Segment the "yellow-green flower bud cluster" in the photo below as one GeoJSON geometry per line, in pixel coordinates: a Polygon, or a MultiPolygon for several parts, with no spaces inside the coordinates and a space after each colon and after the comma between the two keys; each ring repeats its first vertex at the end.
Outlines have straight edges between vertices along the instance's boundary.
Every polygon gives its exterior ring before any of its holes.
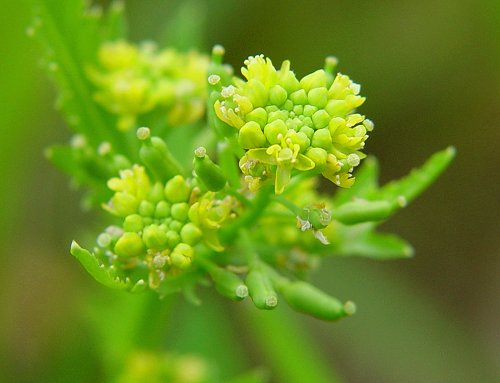
{"type": "Polygon", "coordinates": [[[159,50],[152,42],[146,42],[137,46],[124,41],[107,42],[100,47],[98,54],[98,68],[92,67],[88,69],[89,77],[96,87],[95,99],[110,112],[118,116],[118,129],[127,130],[137,126],[137,117],[157,109],[164,112],[168,123],[173,126],[191,123],[198,120],[203,114],[206,97],[206,76],[208,64],[208,57],[195,52],[183,53],[170,49],[159,50]]]}
{"type": "Polygon", "coordinates": [[[233,202],[230,197],[220,200],[211,192],[200,195],[199,189],[192,186],[190,182],[179,175],[173,177],[164,184],[160,182],[153,183],[142,166],[136,165],[120,172],[120,177],[113,178],[108,181],[108,187],[116,193],[103,208],[122,219],[121,227],[106,231],[97,238],[101,253],[107,254],[114,265],[126,269],[135,270],[148,269],[149,286],[154,289],[158,288],[161,282],[166,276],[175,274],[189,267],[195,255],[195,248],[201,241],[216,250],[223,250],[217,238],[217,231],[232,214],[233,202]]]}
{"type": "Polygon", "coordinates": [[[359,95],[360,86],[354,83],[346,76],[339,73],[334,77],[331,59],[326,62],[325,70],[318,70],[298,80],[291,70],[289,61],[284,61],[280,69],[276,70],[269,58],[260,55],[246,59],[242,72],[247,81],[235,77],[234,84],[223,88],[220,93],[221,97],[215,103],[214,108],[219,119],[238,129],[238,143],[247,152],[240,162],[240,166],[251,189],[257,189],[262,180],[272,175],[277,193],[281,193],[290,179],[292,170],[305,171],[313,169],[341,187],[350,187],[354,180],[351,176],[352,169],[366,156],[361,152],[368,137],[367,132],[373,129],[373,123],[360,114],[355,114],[354,110],[364,102],[365,98],[359,95]]]}

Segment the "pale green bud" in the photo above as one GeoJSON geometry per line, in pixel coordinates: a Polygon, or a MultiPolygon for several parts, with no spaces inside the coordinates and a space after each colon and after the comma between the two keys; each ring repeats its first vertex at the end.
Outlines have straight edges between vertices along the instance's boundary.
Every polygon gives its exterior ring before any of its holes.
{"type": "Polygon", "coordinates": [[[303,115],[306,117],[310,117],[315,113],[318,111],[318,107],[311,105],[305,105],[303,109],[303,115]]]}
{"type": "Polygon", "coordinates": [[[182,202],[184,203],[177,203],[172,205],[171,208],[171,214],[172,218],[179,221],[184,222],[187,220],[188,216],[189,207],[188,203],[182,202]]]}
{"type": "Polygon", "coordinates": [[[142,217],[137,214],[133,214],[126,217],[123,224],[123,229],[128,232],[137,232],[141,231],[144,227],[144,223],[142,217]]]}
{"type": "Polygon", "coordinates": [[[310,90],[308,94],[308,100],[310,104],[315,106],[321,109],[325,107],[328,101],[328,91],[326,88],[322,87],[323,88],[315,88],[310,90]]]}
{"type": "Polygon", "coordinates": [[[296,116],[302,115],[304,112],[304,106],[302,105],[295,105],[293,108],[293,112],[295,115],[296,116]]]}
{"type": "Polygon", "coordinates": [[[183,226],[181,230],[180,235],[182,242],[192,246],[196,245],[201,239],[203,234],[199,227],[197,226],[193,223],[190,222],[183,226]]]}
{"type": "Polygon", "coordinates": [[[261,107],[267,105],[268,95],[268,91],[266,87],[259,81],[254,79],[250,79],[247,84],[248,96],[251,102],[254,107],[261,107]]]}
{"type": "Polygon", "coordinates": [[[121,257],[135,257],[140,256],[144,254],[146,250],[143,242],[141,238],[138,233],[132,232],[126,232],[119,238],[115,245],[114,250],[115,254],[121,257]]]}
{"type": "Polygon", "coordinates": [[[185,180],[181,175],[177,175],[170,179],[167,183],[164,190],[166,198],[172,203],[179,202],[184,202],[188,200],[190,192],[190,189],[185,180]]]}
{"type": "Polygon", "coordinates": [[[154,204],[149,201],[145,200],[143,200],[139,205],[138,210],[139,214],[144,217],[151,217],[153,216],[155,211],[155,207],[154,204]]]}
{"type": "Polygon", "coordinates": [[[307,150],[306,155],[309,158],[316,164],[315,168],[320,170],[320,171],[325,167],[328,153],[325,149],[318,147],[312,147],[307,150]]]}
{"type": "Polygon", "coordinates": [[[282,110],[278,110],[280,111],[277,111],[269,113],[268,118],[268,123],[270,123],[277,120],[281,120],[286,121],[286,118],[287,120],[289,114],[288,111],[282,110]]]}
{"type": "Polygon", "coordinates": [[[161,250],[165,248],[167,244],[167,239],[168,241],[167,235],[164,230],[163,230],[157,225],[153,224],[144,228],[142,237],[144,242],[149,249],[161,250]]]}
{"type": "Polygon", "coordinates": [[[138,202],[137,198],[132,195],[121,192],[117,192],[111,199],[112,211],[116,212],[116,214],[123,217],[137,212],[138,202]]]}
{"type": "Polygon", "coordinates": [[[326,87],[327,83],[327,78],[324,70],[320,69],[308,75],[307,75],[300,80],[300,84],[307,92],[314,88],[325,87],[326,87]]]}
{"type": "Polygon", "coordinates": [[[275,105],[280,106],[287,100],[287,93],[285,89],[279,85],[274,85],[270,90],[269,95],[269,99],[270,103],[275,105]]]}
{"type": "Polygon", "coordinates": [[[173,248],[178,244],[179,244],[181,239],[179,234],[178,232],[173,230],[169,230],[166,234],[167,238],[167,243],[169,248],[173,248]]]}
{"type": "Polygon", "coordinates": [[[183,225],[182,222],[176,220],[172,220],[169,225],[169,228],[174,231],[179,232],[181,229],[183,225]]]}
{"type": "Polygon", "coordinates": [[[154,203],[158,203],[164,199],[164,186],[159,182],[158,182],[153,185],[149,194],[149,200],[154,203]]]}
{"type": "Polygon", "coordinates": [[[240,130],[238,136],[238,142],[241,147],[245,149],[248,149],[264,147],[266,143],[266,138],[261,128],[257,122],[253,121],[248,121],[240,130]]]}
{"type": "Polygon", "coordinates": [[[279,136],[283,137],[287,134],[288,129],[284,121],[280,120],[276,120],[271,123],[267,124],[264,129],[264,133],[269,143],[274,144],[276,144],[280,143],[281,138],[279,136]]]}
{"type": "Polygon", "coordinates": [[[282,108],[283,110],[292,111],[294,107],[294,105],[292,101],[291,100],[288,100],[283,104],[282,108]]]}
{"type": "Polygon", "coordinates": [[[331,119],[331,116],[324,110],[322,109],[317,111],[317,112],[313,114],[312,119],[314,126],[316,129],[320,129],[326,127],[329,123],[331,119]]]}
{"type": "Polygon", "coordinates": [[[191,265],[192,259],[194,252],[193,248],[189,245],[184,243],[179,243],[174,249],[170,255],[170,258],[173,265],[181,269],[185,269],[191,265]]]}
{"type": "Polygon", "coordinates": [[[313,135],[315,131],[314,129],[309,126],[304,126],[300,128],[299,132],[303,133],[311,140],[313,135]]]}
{"type": "Polygon", "coordinates": [[[290,94],[290,98],[295,105],[300,104],[300,105],[304,105],[308,103],[306,102],[308,101],[306,92],[304,89],[300,89],[290,94]]]}
{"type": "Polygon", "coordinates": [[[328,129],[318,129],[314,134],[312,140],[312,146],[322,148],[326,150],[329,150],[332,144],[332,138],[328,129]]]}
{"type": "Polygon", "coordinates": [[[265,109],[261,107],[259,107],[246,114],[245,119],[248,122],[253,121],[259,124],[262,128],[266,125],[268,121],[267,120],[268,118],[267,113],[265,109]]]}
{"type": "MultiPolygon", "coordinates": [[[[171,205],[167,202],[163,200],[163,201],[158,202],[156,205],[155,212],[154,214],[155,218],[166,218],[170,216],[171,212],[171,205]]],[[[162,188],[162,194],[163,192],[163,186],[162,188]]]]}

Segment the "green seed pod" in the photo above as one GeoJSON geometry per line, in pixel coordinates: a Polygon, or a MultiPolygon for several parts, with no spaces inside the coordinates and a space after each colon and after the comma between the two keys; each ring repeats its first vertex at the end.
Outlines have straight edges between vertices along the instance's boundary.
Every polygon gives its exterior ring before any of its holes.
{"type": "Polygon", "coordinates": [[[220,294],[229,298],[233,300],[238,301],[242,300],[248,296],[248,289],[247,287],[238,276],[231,272],[222,268],[216,266],[212,266],[208,271],[211,277],[215,284],[216,289],[220,294]]]}
{"type": "Polygon", "coordinates": [[[149,201],[145,200],[143,200],[139,205],[138,210],[139,214],[144,217],[151,217],[154,215],[155,211],[155,205],[149,201]]]}
{"type": "Polygon", "coordinates": [[[195,156],[193,162],[194,169],[198,177],[203,183],[209,191],[218,191],[224,188],[227,182],[227,180],[221,168],[216,164],[212,161],[206,153],[206,149],[204,147],[200,147],[195,150],[195,156]]]}
{"type": "Polygon", "coordinates": [[[332,144],[332,138],[328,129],[318,129],[320,130],[316,130],[312,138],[311,143],[313,147],[318,147],[322,148],[326,150],[329,150],[332,144]]]}
{"type": "Polygon", "coordinates": [[[125,218],[123,225],[123,229],[127,232],[137,232],[141,231],[144,227],[144,223],[142,218],[140,215],[136,214],[131,214],[125,218]]]}
{"type": "Polygon", "coordinates": [[[335,298],[330,296],[313,286],[303,281],[286,282],[281,286],[280,291],[289,305],[296,310],[313,316],[319,319],[330,321],[337,320],[355,313],[355,306],[353,302],[349,301],[343,304],[335,298]]]}
{"type": "Polygon", "coordinates": [[[272,144],[276,144],[280,143],[279,134],[283,137],[285,136],[288,130],[288,129],[285,123],[281,120],[277,120],[273,122],[266,125],[264,129],[264,133],[268,141],[272,144]]]}
{"type": "Polygon", "coordinates": [[[167,244],[167,240],[168,240],[166,232],[157,225],[153,224],[144,228],[142,237],[144,242],[149,249],[161,250],[165,248],[167,244]]]}
{"type": "Polygon", "coordinates": [[[253,121],[257,123],[263,128],[267,123],[268,116],[266,111],[264,108],[260,107],[256,108],[247,114],[246,113],[245,120],[248,122],[253,121]]]}
{"type": "Polygon", "coordinates": [[[325,110],[321,109],[320,109],[312,115],[312,119],[314,126],[315,129],[320,129],[328,126],[329,123],[331,119],[331,116],[325,110]]]}
{"type": "Polygon", "coordinates": [[[139,153],[141,160],[144,164],[158,180],[165,181],[177,174],[182,174],[183,170],[177,161],[171,153],[165,141],[158,137],[151,137],[149,128],[138,128],[137,136],[142,142],[142,143],[139,153]]]}
{"type": "Polygon", "coordinates": [[[185,243],[189,245],[194,246],[202,239],[203,234],[199,227],[197,226],[193,223],[190,222],[183,226],[180,232],[180,237],[183,243],[185,243]]]}
{"type": "Polygon", "coordinates": [[[332,212],[332,217],[336,220],[348,225],[364,222],[380,221],[388,217],[393,211],[395,209],[394,205],[387,201],[371,201],[359,200],[357,201],[344,203],[332,212]]]}
{"type": "MultiPolygon", "coordinates": [[[[160,219],[169,217],[171,213],[171,204],[166,201],[162,200],[157,203],[156,206],[154,215],[155,217],[160,219]]],[[[162,189],[162,194],[163,192],[163,187],[162,189]]]]}
{"type": "Polygon", "coordinates": [[[239,130],[238,141],[239,145],[244,149],[250,149],[264,147],[266,143],[266,138],[260,126],[257,122],[253,121],[249,121],[239,130]]]}
{"type": "Polygon", "coordinates": [[[140,256],[144,254],[146,250],[143,242],[141,238],[137,233],[131,232],[126,232],[120,237],[115,245],[114,250],[115,254],[121,257],[135,257],[140,256]]]}
{"type": "Polygon", "coordinates": [[[165,195],[168,200],[173,203],[180,202],[185,202],[188,200],[190,193],[190,189],[183,176],[177,175],[170,179],[167,183],[164,190],[165,195]]]}
{"type": "Polygon", "coordinates": [[[321,109],[325,107],[328,101],[328,90],[325,88],[314,88],[309,91],[308,96],[308,100],[311,105],[313,105],[318,108],[321,109]]]}
{"type": "Polygon", "coordinates": [[[274,309],[278,303],[278,298],[276,293],[268,276],[261,270],[257,267],[253,267],[248,273],[245,282],[248,287],[249,294],[256,307],[260,309],[274,309]]]}
{"type": "Polygon", "coordinates": [[[189,207],[188,203],[183,202],[181,203],[177,203],[172,205],[171,208],[171,214],[172,218],[179,221],[184,222],[187,220],[188,216],[189,207]]]}

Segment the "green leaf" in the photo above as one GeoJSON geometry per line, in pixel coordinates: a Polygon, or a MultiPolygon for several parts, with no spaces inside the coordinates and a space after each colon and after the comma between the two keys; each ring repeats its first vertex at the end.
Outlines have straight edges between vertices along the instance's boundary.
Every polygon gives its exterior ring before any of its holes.
{"type": "Polygon", "coordinates": [[[334,251],[336,255],[349,256],[362,256],[379,260],[403,258],[407,258],[412,256],[414,252],[412,246],[404,240],[394,235],[390,234],[371,232],[367,232],[366,234],[358,236],[353,240],[344,240],[334,251]]]}
{"type": "Polygon", "coordinates": [[[96,256],[73,241],[71,245],[71,253],[82,265],[86,270],[95,280],[104,285],[111,288],[121,290],[128,290],[134,293],[143,292],[147,286],[144,280],[140,280],[134,284],[127,278],[124,280],[112,274],[109,269],[99,262],[96,256]]]}
{"type": "MultiPolygon", "coordinates": [[[[63,112],[69,125],[75,130],[85,135],[94,148],[102,141],[109,141],[115,149],[124,152],[126,147],[125,140],[115,128],[115,119],[93,101],[93,90],[84,72],[84,67],[94,61],[99,47],[107,33],[102,33],[103,23],[100,14],[96,12],[84,14],[85,7],[83,0],[68,1],[44,0],[34,0],[36,14],[33,24],[33,32],[39,39],[45,51],[47,69],[54,79],[57,85],[59,93],[58,106],[63,112]]],[[[118,16],[114,15],[108,22],[117,23],[118,16]]],[[[108,33],[116,35],[117,31],[111,32],[108,24],[108,33]]]]}

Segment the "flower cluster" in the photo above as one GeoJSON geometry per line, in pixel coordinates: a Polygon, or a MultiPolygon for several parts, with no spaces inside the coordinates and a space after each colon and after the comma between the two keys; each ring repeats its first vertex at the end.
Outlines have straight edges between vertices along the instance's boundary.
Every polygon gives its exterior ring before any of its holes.
{"type": "Polygon", "coordinates": [[[350,187],[354,181],[350,174],[365,156],[361,151],[368,136],[367,131],[373,130],[373,123],[362,115],[354,113],[355,108],[361,105],[365,99],[359,95],[360,86],[354,83],[346,76],[339,73],[334,77],[335,58],[327,58],[324,70],[318,70],[298,80],[291,70],[289,61],[284,61],[280,69],[276,69],[269,58],[260,55],[246,59],[242,72],[246,80],[234,78],[233,85],[222,87],[219,98],[214,106],[217,117],[225,123],[238,129],[238,144],[247,151],[240,161],[240,167],[251,190],[257,190],[263,181],[269,178],[274,182],[276,194],[281,194],[289,182],[293,171],[313,171],[319,173],[341,187],[350,187]]]}
{"type": "Polygon", "coordinates": [[[135,272],[148,271],[149,288],[156,289],[167,275],[174,275],[185,269],[189,268],[195,255],[195,246],[202,242],[216,251],[223,249],[217,238],[217,231],[232,215],[233,201],[229,196],[219,200],[213,192],[201,193],[200,189],[180,175],[174,176],[164,184],[160,182],[153,183],[142,166],[136,165],[120,172],[120,176],[108,180],[108,187],[116,193],[104,207],[108,212],[122,219],[120,226],[111,226],[98,236],[96,252],[117,268],[123,271],[130,270],[135,272]]]}
{"type": "Polygon", "coordinates": [[[206,75],[208,63],[208,57],[195,52],[181,53],[171,49],[158,50],[152,42],[143,43],[138,46],[122,41],[117,41],[103,44],[98,53],[98,68],[92,67],[88,68],[89,77],[96,87],[95,100],[110,112],[118,116],[118,128],[125,131],[135,127],[138,116],[152,111],[162,111],[165,115],[168,123],[173,126],[191,123],[200,119],[203,115],[206,96],[206,75]]]}

